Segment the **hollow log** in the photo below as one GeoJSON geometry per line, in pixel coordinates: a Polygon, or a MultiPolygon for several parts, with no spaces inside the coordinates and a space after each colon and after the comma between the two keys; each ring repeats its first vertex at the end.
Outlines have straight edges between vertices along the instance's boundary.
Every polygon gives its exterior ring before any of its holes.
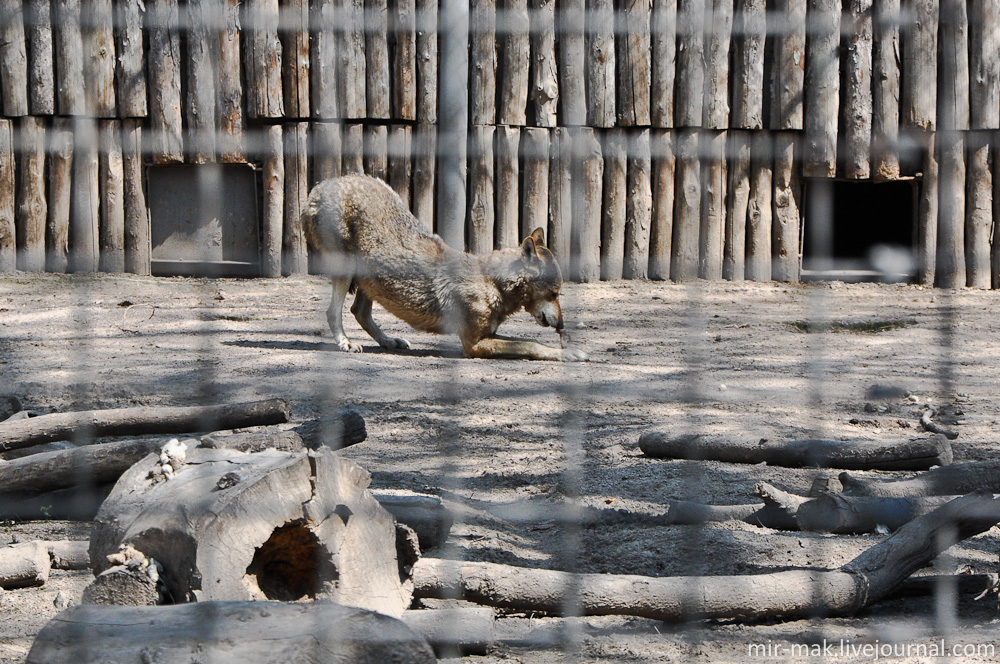
{"type": "Polygon", "coordinates": [[[415,118],[419,123],[430,124],[436,123],[438,118],[438,79],[438,0],[416,0],[416,114],[415,118]]]}
{"type": "Polygon", "coordinates": [[[46,270],[54,272],[67,272],[69,261],[69,249],[68,244],[71,203],[73,160],[73,134],[71,120],[67,118],[54,118],[49,143],[50,157],[48,161],[48,211],[46,225],[46,270]]]}
{"type": "MultiPolygon", "coordinates": [[[[898,179],[900,174],[898,142],[899,137],[900,87],[900,38],[899,33],[900,11],[900,0],[883,0],[874,4],[873,30],[874,34],[873,61],[871,174],[873,179],[885,181],[898,179]]],[[[1000,109],[997,113],[1000,120],[1000,109]]]]}
{"type": "Polygon", "coordinates": [[[297,454],[274,451],[246,454],[231,451],[196,448],[187,452],[186,461],[168,480],[157,480],[158,459],[151,455],[124,474],[98,513],[91,538],[90,557],[97,575],[112,565],[106,558],[126,544],[160,563],[167,592],[177,602],[325,599],[398,617],[409,603],[411,591],[405,566],[413,561],[398,559],[396,523],[367,490],[371,477],[364,469],[326,448],[297,454]]]}
{"type": "Polygon", "coordinates": [[[193,660],[219,662],[254,662],[258,664],[277,664],[287,662],[291,652],[302,661],[342,664],[381,664],[389,661],[400,664],[431,664],[436,661],[431,646],[403,623],[389,616],[326,602],[304,603],[209,602],[167,607],[149,606],[136,607],[79,605],[60,613],[41,629],[27,656],[26,664],[95,664],[106,661],[110,652],[120,664],[139,664],[150,661],[151,652],[159,664],[179,664],[193,660]]]}
{"type": "Polygon", "coordinates": [[[437,139],[436,126],[419,123],[416,127],[413,142],[414,153],[413,160],[412,189],[412,209],[414,214],[428,230],[434,230],[435,178],[437,161],[436,157],[437,139]]]}
{"type": "Polygon", "coordinates": [[[18,588],[41,586],[45,584],[48,578],[51,567],[50,558],[46,546],[39,542],[29,542],[0,548],[0,589],[8,590],[18,588]]]}
{"type": "Polygon", "coordinates": [[[14,195],[16,188],[16,163],[14,153],[13,131],[11,121],[6,119],[0,119],[0,273],[11,273],[17,269],[16,222],[16,208],[14,195]]]}
{"type": "Polygon", "coordinates": [[[279,124],[266,126],[263,132],[260,158],[263,164],[262,182],[263,192],[262,201],[263,205],[261,243],[261,277],[277,277],[281,275],[282,244],[283,236],[282,230],[284,211],[284,186],[285,176],[283,134],[283,126],[279,124]]]}
{"type": "Polygon", "coordinates": [[[496,230],[495,245],[496,249],[515,247],[520,243],[522,237],[519,231],[519,150],[521,131],[518,127],[498,126],[496,136],[495,191],[495,226],[496,230]]]}
{"type": "Polygon", "coordinates": [[[390,186],[400,197],[406,207],[410,209],[412,166],[412,127],[408,125],[398,125],[390,128],[387,141],[388,159],[388,182],[390,186]]]}
{"type": "Polygon", "coordinates": [[[556,31],[559,37],[557,62],[559,90],[558,116],[560,126],[581,126],[587,123],[586,71],[587,64],[585,31],[586,27],[586,0],[560,0],[556,20],[556,31]]]}
{"type": "Polygon", "coordinates": [[[725,131],[706,131],[704,135],[705,139],[704,156],[702,168],[702,193],[701,212],[702,220],[699,233],[699,278],[714,280],[721,279],[724,250],[724,234],[726,222],[726,154],[727,136],[725,131]]]}
{"type": "Polygon", "coordinates": [[[764,125],[764,75],[765,41],[767,30],[767,23],[765,9],[765,0],[738,0],[734,19],[733,58],[733,69],[731,73],[733,79],[731,127],[742,129],[762,129],[764,125]]]}
{"type": "Polygon", "coordinates": [[[244,62],[243,71],[246,82],[246,111],[249,118],[275,118],[284,116],[284,106],[282,80],[282,50],[278,35],[279,23],[279,11],[278,0],[245,0],[242,39],[244,62]]]}
{"type": "Polygon", "coordinates": [[[704,0],[677,0],[677,53],[675,69],[675,111],[674,126],[679,128],[692,127],[701,127],[703,123],[705,79],[704,40],[706,9],[704,0]]]}
{"type": "Polygon", "coordinates": [[[100,256],[99,267],[102,272],[119,273],[125,270],[125,218],[124,167],[121,132],[121,120],[100,120],[100,144],[99,167],[100,189],[100,217],[99,236],[100,256]]]}
{"type": "Polygon", "coordinates": [[[650,236],[652,213],[651,161],[650,133],[648,128],[634,130],[629,136],[628,155],[626,212],[624,246],[624,256],[623,277],[630,279],[645,279],[648,275],[650,236]]]}
{"type": "Polygon", "coordinates": [[[670,128],[674,126],[674,91],[676,44],[677,0],[652,0],[650,37],[651,45],[651,68],[650,99],[651,123],[655,128],[670,128]]]}
{"type": "Polygon", "coordinates": [[[556,55],[555,0],[529,0],[530,36],[530,46],[531,60],[529,97],[533,120],[533,124],[539,127],[553,127],[557,125],[557,112],[560,93],[560,85],[556,55]]]}
{"type": "Polygon", "coordinates": [[[496,42],[496,18],[497,4],[496,0],[471,0],[469,8],[469,41],[468,54],[470,65],[469,85],[470,123],[474,125],[493,125],[496,119],[496,73],[497,65],[496,42]]]}
{"type": "Polygon", "coordinates": [[[88,439],[92,437],[209,431],[287,422],[290,416],[289,404],[279,398],[261,401],[209,406],[175,407],[136,407],[49,414],[15,422],[0,423],[0,452],[60,440],[88,439]]]}
{"type": "Polygon", "coordinates": [[[181,95],[181,60],[178,0],[148,0],[145,5],[148,34],[147,74],[148,78],[150,123],[149,128],[150,151],[153,162],[159,164],[183,162],[182,108],[181,95]]]}
{"type": "Polygon", "coordinates": [[[936,128],[937,108],[937,77],[938,55],[939,0],[908,0],[909,19],[901,26],[902,56],[901,61],[902,75],[901,90],[902,94],[901,113],[902,124],[909,128],[932,131],[936,128]]]}
{"type": "Polygon", "coordinates": [[[673,137],[671,131],[655,129],[652,133],[651,150],[653,172],[651,185],[652,189],[652,216],[650,232],[650,246],[649,279],[664,280],[669,279],[670,271],[675,189],[674,184],[676,162],[673,151],[673,137]]]}
{"type": "Polygon", "coordinates": [[[953,460],[950,442],[943,436],[936,434],[929,437],[888,443],[873,441],[793,440],[787,441],[744,441],[723,437],[696,434],[679,436],[658,432],[646,432],[639,437],[639,448],[648,456],[656,458],[681,459],[709,459],[734,463],[759,463],[787,467],[822,467],[855,470],[923,470],[935,465],[947,465],[953,460]]]}
{"type": "Polygon", "coordinates": [[[833,178],[837,172],[837,146],[840,90],[841,0],[809,0],[807,17],[810,25],[810,36],[805,56],[804,101],[804,126],[803,175],[811,177],[833,178]]]}
{"type": "Polygon", "coordinates": [[[500,54],[498,65],[498,96],[497,123],[503,125],[524,126],[528,120],[526,115],[529,83],[529,21],[527,0],[502,0],[500,4],[501,8],[498,35],[500,54]]]}
{"type": "Polygon", "coordinates": [[[53,115],[55,111],[55,87],[53,61],[53,38],[51,0],[25,0],[25,27],[28,61],[28,108],[31,115],[53,115]]]}
{"type": "Polygon", "coordinates": [[[573,220],[570,247],[571,254],[570,275],[575,281],[586,282],[599,280],[601,269],[600,244],[601,230],[601,212],[604,160],[594,130],[588,127],[572,129],[573,174],[571,180],[573,220]]]}
{"type": "Polygon", "coordinates": [[[364,5],[366,99],[367,103],[367,118],[388,119],[390,111],[390,67],[388,47],[388,0],[365,0],[364,5]]]}
{"type": "Polygon", "coordinates": [[[115,16],[115,44],[117,59],[115,74],[116,84],[116,96],[119,114],[123,119],[145,117],[148,111],[145,55],[143,33],[143,22],[144,0],[125,0],[116,3],[115,16]]]}
{"type": "Polygon", "coordinates": [[[857,477],[845,472],[838,475],[845,493],[857,496],[898,497],[956,495],[978,490],[1000,493],[1000,464],[994,461],[978,461],[943,466],[939,468],[933,468],[911,479],[885,480],[857,477]]]}
{"type": "Polygon", "coordinates": [[[8,0],[0,17],[0,99],[4,116],[17,117],[28,115],[29,110],[28,71],[28,58],[24,19],[24,0],[8,0]]]}
{"type": "Polygon", "coordinates": [[[745,273],[746,232],[750,198],[751,136],[747,131],[730,131],[728,151],[729,156],[728,173],[727,208],[724,235],[723,266],[722,273],[723,278],[732,281],[744,281],[745,273]]]}
{"type": "Polygon", "coordinates": [[[613,129],[604,133],[603,150],[604,165],[603,202],[603,218],[600,248],[601,252],[601,280],[616,280],[622,278],[624,266],[627,185],[627,148],[625,130],[613,129]]]}
{"type": "Polygon", "coordinates": [[[520,150],[522,162],[522,187],[519,238],[525,238],[536,228],[548,229],[549,166],[549,131],[544,128],[531,127],[522,130],[520,150]]]}
{"type": "Polygon", "coordinates": [[[247,158],[244,134],[243,95],[240,24],[241,0],[224,0],[221,17],[223,22],[218,32],[218,79],[216,83],[217,102],[216,106],[218,131],[217,146],[219,161],[223,163],[244,163],[247,158]]]}
{"type": "Polygon", "coordinates": [[[416,54],[417,50],[416,37],[416,0],[389,0],[388,38],[391,55],[392,81],[391,100],[391,116],[396,119],[412,121],[417,119],[417,79],[416,54]]]}
{"type": "Polygon", "coordinates": [[[673,231],[670,267],[671,279],[676,282],[690,281],[698,276],[701,209],[701,159],[699,147],[699,132],[695,130],[683,130],[676,133],[676,175],[674,195],[673,231]]]}
{"type": "Polygon", "coordinates": [[[46,138],[45,123],[41,118],[28,116],[20,119],[19,124],[20,146],[20,184],[17,194],[17,207],[18,211],[16,229],[19,269],[26,271],[44,272],[45,262],[45,232],[47,216],[47,206],[45,172],[46,138]]]}
{"type": "Polygon", "coordinates": [[[122,150],[124,185],[124,268],[126,272],[142,275],[149,275],[151,270],[151,248],[150,225],[143,185],[143,174],[142,119],[124,119],[122,123],[122,150]]]}

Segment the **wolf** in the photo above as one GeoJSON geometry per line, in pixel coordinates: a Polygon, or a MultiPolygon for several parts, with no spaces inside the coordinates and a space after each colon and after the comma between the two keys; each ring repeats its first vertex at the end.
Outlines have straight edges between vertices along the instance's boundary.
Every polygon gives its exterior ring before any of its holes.
{"type": "Polygon", "coordinates": [[[559,298],[562,281],[560,269],[551,252],[544,246],[544,232],[539,227],[516,248],[497,250],[485,255],[472,255],[449,247],[439,236],[428,233],[394,191],[384,181],[364,175],[350,175],[325,181],[313,187],[302,215],[302,225],[315,265],[332,279],[332,298],[326,317],[340,350],[360,353],[363,346],[346,338],[341,314],[347,293],[355,293],[351,310],[361,327],[385,349],[409,349],[409,341],[385,335],[371,315],[374,301],[419,331],[458,335],[467,357],[575,361],[588,360],[587,355],[579,349],[548,346],[531,340],[504,337],[495,333],[500,323],[524,307],[540,325],[554,328],[566,340],[559,298]]]}

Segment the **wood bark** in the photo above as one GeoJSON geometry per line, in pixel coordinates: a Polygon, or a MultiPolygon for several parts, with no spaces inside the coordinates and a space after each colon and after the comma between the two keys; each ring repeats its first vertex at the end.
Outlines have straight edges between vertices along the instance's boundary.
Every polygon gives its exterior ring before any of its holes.
{"type": "MultiPolygon", "coordinates": [[[[991,258],[992,269],[991,276],[991,285],[993,289],[1000,289],[1000,223],[993,223],[991,258]]],[[[991,165],[993,170],[993,219],[1000,219],[1000,160],[995,157],[1000,148],[1000,144],[994,142],[990,147],[994,152],[994,158],[991,165]]],[[[930,281],[920,283],[933,283],[933,275],[930,281]]]]}
{"type": "Polygon", "coordinates": [[[799,282],[800,257],[799,253],[800,231],[800,187],[797,175],[798,170],[795,155],[795,135],[789,132],[777,132],[774,137],[773,206],[772,231],[772,254],[773,258],[772,277],[779,282],[799,282]]]}
{"type": "Polygon", "coordinates": [[[388,133],[386,125],[367,125],[364,129],[364,155],[363,160],[365,173],[380,180],[388,181],[388,133]]]}
{"type": "Polygon", "coordinates": [[[414,214],[428,230],[434,230],[435,208],[435,186],[437,138],[437,131],[435,125],[417,124],[413,141],[414,155],[412,182],[412,209],[414,214]]]}
{"type": "Polygon", "coordinates": [[[138,119],[124,119],[122,123],[122,149],[124,189],[124,268],[126,272],[142,275],[149,275],[151,268],[151,252],[150,225],[143,186],[143,166],[142,121],[138,119]]]}
{"type": "MultiPolygon", "coordinates": [[[[963,288],[966,284],[966,266],[964,252],[964,236],[966,212],[966,181],[965,142],[962,131],[943,131],[936,134],[936,146],[938,169],[938,209],[935,266],[935,285],[942,288],[963,288]]],[[[939,117],[942,123],[945,119],[939,108],[939,117]]]]}
{"type": "Polygon", "coordinates": [[[408,125],[390,127],[388,137],[388,183],[399,196],[407,208],[411,209],[411,192],[412,160],[412,128],[408,125]]]}
{"type": "Polygon", "coordinates": [[[902,103],[902,124],[910,129],[935,130],[937,119],[937,80],[939,0],[908,0],[907,7],[911,17],[902,25],[902,79],[901,83],[902,103]]]}
{"type": "Polygon", "coordinates": [[[41,118],[28,116],[19,121],[20,144],[19,161],[20,183],[17,196],[16,241],[18,256],[18,269],[25,271],[45,271],[45,234],[47,215],[47,204],[45,174],[46,135],[45,122],[41,118]]]}
{"type": "Polygon", "coordinates": [[[27,115],[29,111],[28,68],[28,56],[24,20],[24,4],[22,0],[7,0],[0,16],[0,98],[4,115],[8,117],[17,117],[27,115]]]}
{"type": "Polygon", "coordinates": [[[558,262],[562,274],[570,274],[571,235],[574,220],[573,201],[573,158],[572,147],[573,141],[569,129],[560,126],[551,132],[549,172],[549,217],[547,245],[553,252],[558,262]]]}
{"type": "Polygon", "coordinates": [[[112,118],[116,116],[117,107],[114,77],[116,61],[113,27],[113,17],[112,0],[89,0],[82,4],[82,35],[84,51],[84,81],[87,113],[102,118],[112,118]]]}
{"type": "Polygon", "coordinates": [[[726,131],[705,131],[705,153],[702,169],[702,193],[701,214],[702,218],[699,237],[699,277],[711,280],[721,279],[724,253],[724,236],[726,221],[726,155],[727,135],[726,131]]]}
{"type": "Polygon", "coordinates": [[[55,84],[53,62],[53,38],[51,4],[50,0],[25,0],[25,27],[28,62],[27,80],[28,110],[33,115],[53,115],[56,109],[55,100],[55,84]]]}
{"type": "MultiPolygon", "coordinates": [[[[650,53],[651,48],[650,25],[652,6],[651,0],[623,0],[618,9],[616,22],[617,28],[615,49],[618,73],[617,78],[618,84],[616,106],[618,125],[623,126],[647,126],[651,123],[650,102],[651,74],[650,53]]],[[[728,64],[728,52],[726,59],[728,64]]]]}
{"type": "Polygon", "coordinates": [[[19,588],[41,586],[45,584],[48,579],[51,566],[47,548],[39,542],[28,542],[8,546],[0,548],[0,589],[9,590],[19,588]]]}
{"type": "Polygon", "coordinates": [[[106,558],[127,544],[163,565],[162,580],[174,601],[326,599],[398,617],[409,603],[411,591],[403,565],[413,561],[398,559],[395,522],[367,490],[371,476],[363,468],[327,449],[298,453],[271,451],[247,454],[225,450],[194,448],[169,480],[156,482],[158,457],[148,456],[124,474],[96,516],[89,554],[97,575],[112,565],[106,558]],[[243,518],[249,512],[256,516],[252,519],[243,518]]]}
{"type": "Polygon", "coordinates": [[[993,177],[990,165],[991,158],[989,140],[987,136],[977,133],[969,133],[968,138],[968,152],[965,233],[966,286],[974,288],[991,289],[991,249],[993,218],[993,177]]]}
{"type": "Polygon", "coordinates": [[[341,176],[341,154],[342,150],[341,141],[340,124],[329,122],[313,122],[310,130],[311,140],[310,148],[312,156],[312,162],[310,170],[310,181],[313,186],[328,179],[341,176]]]}
{"type": "Polygon", "coordinates": [[[279,24],[279,11],[278,0],[244,0],[244,22],[242,29],[242,41],[244,60],[244,75],[246,82],[246,111],[249,118],[276,118],[285,115],[282,80],[282,50],[278,34],[279,24]]]}
{"type": "Polygon", "coordinates": [[[586,59],[585,63],[587,107],[587,124],[592,127],[614,127],[616,116],[616,57],[614,36],[615,30],[614,0],[587,0],[586,59]]]}
{"type": "Polygon", "coordinates": [[[336,119],[339,115],[337,92],[337,28],[336,0],[313,0],[310,21],[311,50],[309,56],[310,92],[310,106],[312,117],[318,120],[336,119]]]}
{"type": "Polygon", "coordinates": [[[263,164],[263,176],[262,180],[263,192],[262,200],[263,204],[261,245],[261,277],[277,277],[281,275],[282,242],[283,236],[282,230],[284,210],[284,188],[285,174],[283,136],[282,125],[269,125],[263,131],[261,160],[263,164]]]}
{"type": "Polygon", "coordinates": [[[94,437],[118,435],[134,435],[216,430],[287,422],[290,416],[289,405],[279,398],[261,401],[210,406],[174,407],[138,407],[49,414],[14,422],[0,423],[0,451],[17,449],[59,440],[86,440],[94,437]]]}
{"type": "Polygon", "coordinates": [[[495,249],[516,247],[520,244],[519,221],[519,148],[521,135],[519,127],[498,126],[496,133],[495,196],[496,226],[495,249]]]}
{"type": "Polygon", "coordinates": [[[1000,0],[971,0],[968,6],[969,17],[970,91],[970,129],[1000,129],[1000,35],[995,27],[1000,25],[1000,0]]]}
{"type": "Polygon", "coordinates": [[[143,27],[144,0],[126,0],[115,3],[115,27],[114,32],[117,61],[115,70],[116,94],[119,115],[123,118],[133,118],[144,117],[148,114],[146,70],[143,27]]]}
{"type": "Polygon", "coordinates": [[[724,130],[728,128],[730,112],[729,97],[729,78],[731,41],[734,13],[734,3],[730,0],[713,0],[711,7],[706,6],[705,34],[705,96],[703,114],[703,123],[706,128],[724,130]]]}
{"type": "Polygon", "coordinates": [[[81,0],[53,0],[52,7],[54,34],[54,59],[57,111],[61,115],[79,115],[85,112],[83,46],[81,28],[81,0]]]}
{"type": "Polygon", "coordinates": [[[954,499],[956,496],[912,497],[887,498],[850,496],[841,494],[824,494],[803,503],[796,511],[796,521],[803,531],[843,534],[855,534],[872,533],[883,528],[893,531],[897,530],[903,525],[938,508],[954,499]]]}
{"type": "Polygon", "coordinates": [[[125,270],[125,218],[124,167],[121,134],[121,120],[100,120],[100,146],[99,167],[100,189],[100,219],[99,234],[100,256],[99,267],[102,272],[119,273],[125,270]]]}
{"type": "Polygon", "coordinates": [[[530,116],[537,127],[553,127],[557,125],[557,115],[560,90],[556,52],[555,11],[555,0],[529,0],[530,15],[530,51],[531,57],[529,99],[530,116]]]}
{"type": "Polygon", "coordinates": [[[624,130],[616,129],[604,133],[603,155],[604,159],[603,208],[603,217],[601,243],[601,280],[616,280],[622,278],[624,269],[626,212],[627,186],[627,156],[626,134],[624,130]]]}
{"type": "Polygon", "coordinates": [[[308,168],[309,152],[307,140],[308,123],[302,122],[285,124],[284,139],[285,176],[284,181],[284,213],[282,231],[282,275],[299,275],[306,274],[308,270],[306,241],[301,221],[301,214],[305,208],[309,192],[308,179],[308,168]]]}
{"type": "Polygon", "coordinates": [[[666,130],[652,130],[651,151],[653,171],[652,182],[652,216],[650,232],[650,248],[649,279],[665,280],[670,278],[671,253],[673,230],[674,200],[675,194],[674,183],[676,168],[676,162],[673,150],[673,137],[671,132],[666,130]]]}
{"type": "Polygon", "coordinates": [[[470,4],[470,16],[469,20],[470,38],[469,53],[470,74],[469,78],[470,118],[472,125],[492,125],[496,119],[496,77],[497,65],[496,42],[496,0],[473,0],[470,4]]]}
{"type": "Polygon", "coordinates": [[[875,3],[873,24],[874,38],[873,65],[873,101],[871,162],[872,178],[876,180],[897,180],[900,174],[899,157],[900,69],[900,37],[899,32],[900,0],[884,0],[875,3]]]}
{"type": "Polygon", "coordinates": [[[285,110],[285,116],[289,118],[303,119],[311,117],[310,76],[311,72],[310,47],[310,0],[284,0],[281,7],[282,19],[280,35],[283,95],[285,110]]]}
{"type": "Polygon", "coordinates": [[[651,152],[649,128],[634,131],[629,134],[627,184],[626,213],[623,277],[630,279],[644,279],[648,277],[650,238],[650,231],[652,219],[651,152]]]}
{"type": "Polygon", "coordinates": [[[364,167],[364,126],[359,124],[342,125],[342,174],[361,174],[365,172],[364,167]]]}
{"type": "Polygon", "coordinates": [[[751,164],[750,187],[746,229],[745,276],[748,281],[769,281],[772,277],[772,232],[773,210],[772,206],[773,142],[772,135],[767,132],[755,132],[751,139],[751,164]]]}
{"type": "Polygon", "coordinates": [[[704,0],[677,0],[677,53],[675,71],[675,127],[700,127],[703,123],[704,95],[705,85],[704,38],[706,9],[704,0]]]}
{"type": "Polygon", "coordinates": [[[69,257],[69,270],[79,273],[97,272],[99,264],[99,212],[100,206],[98,133],[95,119],[78,117],[73,122],[74,151],[72,165],[72,180],[68,237],[69,257]]]}
{"type": "Polygon", "coordinates": [[[146,4],[146,16],[148,27],[148,61],[149,111],[150,120],[149,133],[150,151],[153,162],[159,164],[183,162],[182,110],[180,77],[181,67],[180,39],[178,31],[179,15],[177,0],[149,0],[146,4]]]}
{"type": "Polygon", "coordinates": [[[300,435],[305,446],[310,449],[316,449],[324,445],[336,450],[364,441],[367,437],[366,423],[362,415],[355,410],[349,408],[332,415],[325,415],[317,419],[307,421],[295,427],[294,431],[300,435]]]}
{"type": "Polygon", "coordinates": [[[218,79],[216,83],[218,128],[217,145],[219,161],[225,163],[245,163],[247,158],[244,134],[243,98],[240,19],[240,0],[223,0],[222,15],[222,24],[217,32],[218,46],[218,79]]]}
{"type": "Polygon", "coordinates": [[[934,284],[936,269],[938,208],[938,166],[936,146],[936,139],[934,133],[915,132],[922,155],[921,180],[919,193],[916,238],[917,282],[929,286],[934,284]]]}
{"type": "Polygon", "coordinates": [[[336,15],[341,25],[337,49],[338,53],[337,77],[339,94],[338,101],[341,116],[346,119],[359,119],[367,116],[366,71],[366,39],[364,15],[365,11],[364,0],[337,0],[336,15]]]}
{"type": "Polygon", "coordinates": [[[549,130],[542,128],[525,128],[522,132],[521,149],[522,167],[522,203],[519,232],[519,239],[526,238],[536,228],[548,229],[549,164],[549,130]]]}
{"type": "Polygon", "coordinates": [[[558,35],[558,55],[557,59],[559,92],[558,116],[560,126],[579,126],[587,124],[586,63],[586,0],[561,0],[556,19],[556,31],[558,35]]]}
{"type": "Polygon", "coordinates": [[[738,0],[734,20],[733,57],[731,127],[743,129],[762,129],[764,125],[764,54],[767,25],[764,0],[738,0]]]}
{"type": "Polygon", "coordinates": [[[650,89],[651,123],[655,128],[669,128],[674,126],[674,83],[676,67],[676,54],[677,0],[653,0],[651,14],[651,82],[650,89]]]}
{"type": "Polygon", "coordinates": [[[401,622],[391,617],[327,602],[306,603],[276,602],[267,604],[265,609],[257,602],[211,602],[169,607],[76,605],[48,622],[37,636],[27,657],[30,664],[95,664],[114,651],[116,661],[126,664],[139,664],[154,651],[159,664],[178,664],[196,659],[217,662],[251,661],[261,664],[287,663],[290,650],[303,660],[336,664],[376,664],[389,661],[405,664],[429,664],[436,661],[430,646],[401,622]]]}
{"type": "Polygon", "coordinates": [[[572,204],[572,214],[570,275],[573,280],[581,282],[596,281],[600,279],[601,267],[600,245],[601,231],[601,209],[603,197],[603,177],[604,163],[600,145],[593,129],[588,127],[572,129],[572,146],[573,172],[571,178],[572,204]]]}
{"type": "Polygon", "coordinates": [[[494,167],[493,142],[495,126],[476,126],[470,131],[469,150],[469,206],[468,215],[469,223],[467,237],[468,252],[478,254],[485,254],[493,251],[494,247],[495,212],[494,167]]]}
{"type": "Polygon", "coordinates": [[[656,458],[709,459],[734,463],[763,463],[786,467],[823,467],[853,470],[924,470],[935,465],[948,465],[952,459],[951,445],[944,436],[936,435],[926,438],[886,443],[875,441],[850,441],[804,440],[753,442],[736,440],[726,437],[695,435],[672,436],[661,432],[647,432],[640,436],[639,447],[648,456],[656,458]]]}
{"type": "Polygon", "coordinates": [[[14,196],[16,177],[12,121],[5,119],[0,119],[0,273],[11,273],[17,269],[17,260],[15,198],[14,196]]]}
{"type": "Polygon", "coordinates": [[[388,45],[388,0],[365,0],[364,24],[365,28],[365,41],[367,118],[388,119],[390,111],[390,67],[388,45]]]}
{"type": "Polygon", "coordinates": [[[723,278],[732,281],[744,281],[745,272],[746,228],[749,211],[750,193],[751,135],[744,131],[730,131],[729,136],[730,143],[729,148],[727,206],[726,221],[724,233],[723,278]]]}
{"type": "Polygon", "coordinates": [[[781,25],[779,35],[775,38],[774,51],[775,62],[773,72],[772,128],[786,130],[800,130],[804,128],[803,116],[808,0],[778,0],[775,5],[781,25]]]}
{"type": "Polygon", "coordinates": [[[804,125],[803,172],[804,176],[828,178],[833,177],[837,174],[837,143],[840,99],[840,50],[841,0],[809,0],[807,18],[809,22],[810,35],[805,62],[804,95],[804,125]]]}
{"type": "Polygon", "coordinates": [[[683,130],[676,133],[676,173],[673,224],[673,235],[671,249],[671,279],[676,282],[690,281],[698,276],[701,208],[701,163],[699,146],[700,134],[694,130],[683,130]]]}
{"type": "Polygon", "coordinates": [[[500,53],[498,72],[499,90],[497,116],[497,123],[503,125],[524,126],[527,122],[526,115],[529,83],[529,51],[530,47],[529,32],[528,0],[502,0],[500,4],[502,17],[498,24],[498,38],[500,53]]]}
{"type": "Polygon", "coordinates": [[[882,480],[855,476],[845,472],[838,475],[845,493],[856,496],[889,497],[947,496],[977,491],[1000,493],[1000,465],[995,461],[978,461],[962,463],[933,468],[910,479],[882,480]]]}
{"type": "MultiPolygon", "coordinates": [[[[46,270],[54,272],[64,272],[68,270],[69,256],[68,239],[71,210],[71,202],[73,159],[73,135],[71,121],[66,118],[55,118],[50,133],[48,168],[48,210],[46,230],[46,270]]],[[[4,134],[0,130],[0,138],[4,134]]]]}
{"type": "Polygon", "coordinates": [[[419,123],[433,124],[438,121],[438,0],[416,0],[416,119],[419,123]]]}
{"type": "Polygon", "coordinates": [[[187,159],[189,163],[210,163],[216,160],[216,82],[219,73],[216,64],[218,52],[215,48],[215,32],[208,26],[216,7],[208,0],[196,0],[186,4],[185,12],[189,27],[186,36],[186,81],[185,118],[187,159]]]}
{"type": "Polygon", "coordinates": [[[417,119],[417,71],[416,60],[417,54],[416,31],[416,7],[415,0],[390,0],[390,8],[388,37],[391,52],[392,78],[392,87],[391,110],[393,118],[412,121],[417,119]]]}
{"type": "Polygon", "coordinates": [[[844,176],[851,179],[867,179],[870,174],[870,152],[872,137],[872,0],[846,0],[843,27],[845,35],[844,68],[844,92],[842,126],[844,176]]]}

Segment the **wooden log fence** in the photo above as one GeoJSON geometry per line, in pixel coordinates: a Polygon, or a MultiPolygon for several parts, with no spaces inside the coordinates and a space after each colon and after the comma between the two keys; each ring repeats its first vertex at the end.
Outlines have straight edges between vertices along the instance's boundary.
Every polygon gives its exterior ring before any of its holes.
{"type": "Polygon", "coordinates": [[[296,274],[309,269],[297,222],[305,194],[317,181],[361,171],[386,179],[425,226],[465,249],[481,252],[512,244],[542,226],[569,279],[800,280],[806,192],[813,178],[881,182],[917,179],[920,185],[913,216],[916,281],[950,287],[1000,288],[996,147],[1000,142],[1000,54],[995,33],[1000,11],[998,0],[626,0],[473,0],[465,9],[440,0],[10,0],[0,18],[0,180],[0,270],[151,272],[146,168],[166,164],[255,164],[261,175],[261,275],[296,274]]]}

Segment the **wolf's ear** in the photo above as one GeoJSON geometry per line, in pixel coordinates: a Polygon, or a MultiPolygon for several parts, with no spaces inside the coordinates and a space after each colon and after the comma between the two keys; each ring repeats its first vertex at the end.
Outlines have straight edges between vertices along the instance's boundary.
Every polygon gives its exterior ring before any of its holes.
{"type": "Polygon", "coordinates": [[[527,264],[529,264],[535,261],[539,260],[537,253],[536,244],[533,238],[534,234],[524,240],[521,245],[522,260],[527,264]]]}
{"type": "Polygon", "coordinates": [[[533,231],[529,237],[532,239],[537,246],[545,246],[544,235],[544,231],[540,226],[533,231]]]}

